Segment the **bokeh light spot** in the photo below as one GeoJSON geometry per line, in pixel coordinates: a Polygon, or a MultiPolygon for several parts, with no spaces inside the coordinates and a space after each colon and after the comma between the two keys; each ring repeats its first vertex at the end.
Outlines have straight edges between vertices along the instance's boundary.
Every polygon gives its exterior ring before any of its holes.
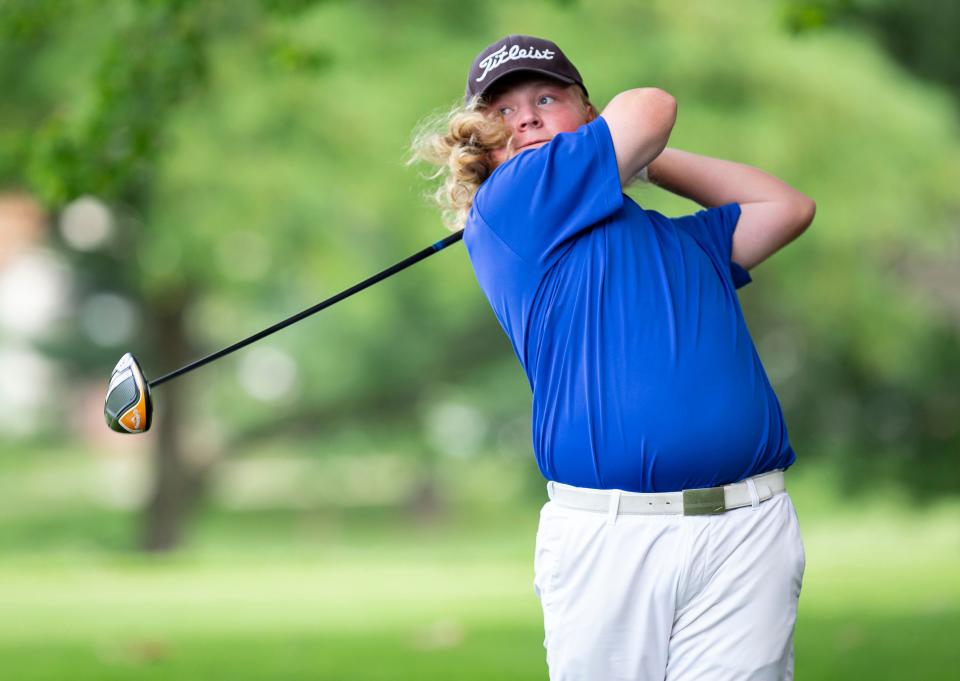
{"type": "Polygon", "coordinates": [[[65,242],[74,249],[81,251],[89,251],[99,248],[113,235],[113,220],[109,208],[100,200],[91,196],[82,196],[67,205],[60,216],[59,227],[65,242]]]}
{"type": "Polygon", "coordinates": [[[41,251],[32,251],[16,259],[4,270],[0,271],[0,326],[9,331],[27,337],[39,336],[64,312],[69,288],[68,273],[60,261],[51,254],[41,251]]]}
{"type": "Polygon", "coordinates": [[[296,364],[289,354],[274,347],[261,347],[252,349],[242,357],[238,370],[238,378],[242,387],[251,397],[263,401],[275,401],[289,394],[296,384],[296,364]]]}
{"type": "Polygon", "coordinates": [[[113,293],[98,293],[89,297],[82,306],[80,314],[81,325],[86,335],[97,345],[107,347],[115,346],[128,341],[133,335],[138,323],[136,311],[132,303],[125,298],[113,293]]]}

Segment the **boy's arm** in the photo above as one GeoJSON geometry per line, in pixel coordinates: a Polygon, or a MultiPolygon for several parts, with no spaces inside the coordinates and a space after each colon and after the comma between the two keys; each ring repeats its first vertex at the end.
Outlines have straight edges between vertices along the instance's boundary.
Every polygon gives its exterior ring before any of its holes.
{"type": "Polygon", "coordinates": [[[735,202],[741,205],[741,215],[734,232],[731,259],[746,269],[754,267],[801,234],[813,220],[816,208],[813,200],[779,179],[756,168],[744,164],[700,155],[667,147],[648,167],[648,177],[652,183],[709,208],[735,202]]]}

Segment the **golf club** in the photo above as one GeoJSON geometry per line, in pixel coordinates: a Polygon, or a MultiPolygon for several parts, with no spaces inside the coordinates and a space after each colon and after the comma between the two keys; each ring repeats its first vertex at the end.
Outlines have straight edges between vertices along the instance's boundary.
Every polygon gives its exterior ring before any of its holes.
{"type": "Polygon", "coordinates": [[[414,264],[462,239],[462,229],[353,286],[240,341],[148,382],[138,362],[131,353],[124,354],[111,373],[105,400],[104,415],[107,425],[113,430],[120,433],[142,433],[148,430],[152,422],[152,401],[150,389],[200,367],[257,341],[318,312],[414,264]]]}

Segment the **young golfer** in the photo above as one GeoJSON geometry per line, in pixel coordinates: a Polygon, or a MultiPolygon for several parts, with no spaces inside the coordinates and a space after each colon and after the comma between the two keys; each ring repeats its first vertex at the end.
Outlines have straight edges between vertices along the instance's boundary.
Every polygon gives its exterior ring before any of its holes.
{"type": "Polygon", "coordinates": [[[778,179],[755,168],[666,147],[678,112],[674,98],[659,88],[630,89],[615,96],[599,115],[577,70],[554,42],[513,34],[482,50],[469,70],[465,105],[450,115],[441,133],[422,133],[414,144],[419,156],[437,163],[445,182],[436,195],[452,227],[465,226],[464,239],[477,278],[526,373],[533,392],[533,450],[549,488],[536,539],[534,587],[542,605],[548,668],[552,680],[779,680],[793,677],[792,639],[805,555],[794,508],[784,486],[783,471],[795,461],[782,413],[746,327],[735,289],[752,281],[748,271],[799,235],[814,218],[815,202],[778,179]],[[621,191],[638,177],[701,204],[706,209],[674,219],[641,207],[621,191]]]}

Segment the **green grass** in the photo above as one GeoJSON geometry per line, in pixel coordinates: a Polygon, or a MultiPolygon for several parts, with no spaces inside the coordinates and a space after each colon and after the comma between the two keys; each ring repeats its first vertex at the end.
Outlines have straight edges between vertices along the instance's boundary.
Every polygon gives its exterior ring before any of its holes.
{"type": "MultiPolygon", "coordinates": [[[[496,544],[489,535],[478,544],[476,536],[443,531],[436,534],[418,532],[305,546],[297,553],[216,550],[186,552],[164,559],[124,556],[21,555],[0,561],[0,662],[5,678],[22,679],[300,679],[545,679],[540,612],[530,586],[531,567],[520,542],[496,544]]],[[[796,639],[798,679],[939,679],[960,663],[955,637],[960,628],[960,590],[957,530],[953,513],[932,511],[899,518],[870,511],[817,521],[805,530],[808,562],[796,639]]]]}
{"type": "MultiPolygon", "coordinates": [[[[140,555],[130,550],[137,523],[131,514],[63,503],[49,510],[11,505],[0,523],[0,679],[23,680],[259,679],[312,680],[546,679],[540,612],[532,590],[532,547],[538,502],[525,502],[488,512],[456,512],[437,525],[420,525],[388,508],[237,513],[209,508],[196,520],[186,549],[161,558],[140,555]]],[[[857,500],[840,496],[820,470],[791,476],[791,492],[799,508],[808,557],[796,637],[797,679],[944,679],[960,666],[956,635],[960,628],[960,504],[950,501],[918,511],[889,489],[857,500]]]]}
{"type": "Polygon", "coordinates": [[[506,624],[497,627],[473,628],[464,633],[463,641],[452,646],[428,648],[418,641],[416,633],[402,630],[371,632],[362,636],[329,633],[324,635],[205,636],[104,643],[97,645],[65,644],[56,648],[55,656],[47,646],[20,648],[5,660],[13,669],[31,670],[17,679],[59,679],[67,668],[74,680],[167,679],[231,679],[237,681],[259,679],[312,680],[325,679],[386,680],[403,679],[543,679],[545,675],[537,627],[506,624]]]}
{"type": "MultiPolygon", "coordinates": [[[[227,635],[214,633],[187,635],[105,637],[86,641],[34,642],[0,648],[6,678],[26,680],[71,678],[76,681],[144,679],[229,679],[236,681],[260,679],[388,681],[410,679],[515,679],[520,681],[546,678],[540,622],[503,622],[493,625],[462,625],[440,622],[429,628],[404,627],[356,632],[268,632],[227,635]]],[[[960,625],[960,614],[954,612],[949,615],[871,619],[854,618],[840,620],[803,616],[797,632],[797,679],[848,680],[853,679],[947,679],[960,661],[953,638],[960,625]]]]}
{"type": "MultiPolygon", "coordinates": [[[[409,625],[359,631],[265,631],[254,633],[185,633],[102,635],[84,640],[31,641],[0,647],[0,658],[9,678],[32,679],[117,679],[166,678],[191,679],[219,678],[244,679],[330,679],[505,678],[528,679],[545,678],[539,622],[506,621],[484,625],[442,620],[430,626],[409,625]]],[[[959,662],[952,637],[960,624],[960,616],[955,612],[941,615],[865,619],[854,615],[840,619],[802,617],[797,634],[798,678],[833,679],[940,679],[959,662]]]]}

